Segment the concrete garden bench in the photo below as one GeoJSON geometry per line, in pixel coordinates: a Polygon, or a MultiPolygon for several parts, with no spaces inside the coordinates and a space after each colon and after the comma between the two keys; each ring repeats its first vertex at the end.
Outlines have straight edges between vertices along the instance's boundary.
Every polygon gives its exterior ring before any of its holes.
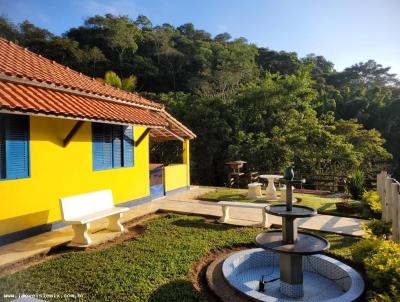
{"type": "Polygon", "coordinates": [[[251,208],[259,209],[261,210],[262,220],[261,226],[264,227],[269,227],[270,225],[268,222],[268,215],[265,211],[265,207],[269,204],[263,203],[264,204],[258,203],[234,202],[226,201],[225,201],[220,201],[216,204],[222,206],[223,217],[221,219],[222,222],[227,222],[230,218],[230,207],[251,208]]]}
{"type": "Polygon", "coordinates": [[[130,210],[126,207],[115,207],[111,190],[103,190],[90,193],[61,198],[60,201],[64,223],[71,225],[74,231],[74,236],[70,244],[73,246],[89,246],[92,242],[88,232],[91,222],[107,217],[108,217],[108,230],[116,232],[124,232],[124,229],[119,220],[123,212],[130,210]]]}

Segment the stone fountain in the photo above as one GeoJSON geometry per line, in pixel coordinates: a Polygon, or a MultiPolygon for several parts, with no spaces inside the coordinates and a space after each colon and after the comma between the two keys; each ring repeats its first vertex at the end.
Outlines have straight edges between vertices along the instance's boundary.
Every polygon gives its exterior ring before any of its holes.
{"type": "Polygon", "coordinates": [[[264,209],[270,215],[282,217],[282,230],[268,230],[257,235],[256,242],[259,248],[250,249],[234,253],[224,259],[221,268],[224,279],[243,301],[250,299],[256,301],[286,302],[291,301],[318,301],[341,302],[353,301],[362,295],[364,288],[364,282],[359,273],[349,266],[336,259],[320,254],[329,249],[330,245],[327,240],[317,235],[302,231],[298,231],[298,219],[317,215],[316,209],[292,204],[293,198],[292,186],[297,184],[303,180],[294,180],[286,175],[285,179],[280,180],[286,185],[286,204],[270,205],[264,209]]]}
{"type": "Polygon", "coordinates": [[[302,180],[290,180],[284,179],[280,181],[286,184],[286,204],[267,206],[265,210],[270,215],[282,217],[282,230],[274,230],[261,233],[256,237],[256,243],[262,248],[273,252],[280,253],[280,292],[289,297],[299,298],[304,296],[303,285],[303,255],[311,255],[320,253],[329,249],[329,242],[322,237],[304,232],[298,232],[297,222],[299,218],[315,216],[317,213],[315,209],[308,207],[296,205],[292,205],[292,186],[302,180]]]}

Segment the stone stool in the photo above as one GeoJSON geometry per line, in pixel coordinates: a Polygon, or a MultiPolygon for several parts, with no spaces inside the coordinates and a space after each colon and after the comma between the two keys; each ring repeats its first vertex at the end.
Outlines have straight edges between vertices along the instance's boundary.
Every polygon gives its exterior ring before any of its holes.
{"type": "Polygon", "coordinates": [[[263,184],[259,183],[251,183],[249,184],[248,185],[248,190],[247,199],[256,199],[262,197],[261,186],[263,184]]]}

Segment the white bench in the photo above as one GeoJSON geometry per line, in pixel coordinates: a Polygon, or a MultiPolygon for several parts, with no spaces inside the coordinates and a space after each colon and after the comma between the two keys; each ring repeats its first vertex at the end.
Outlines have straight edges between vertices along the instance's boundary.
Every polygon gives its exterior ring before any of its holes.
{"type": "Polygon", "coordinates": [[[234,202],[226,201],[225,201],[220,201],[216,204],[222,206],[222,211],[223,215],[221,219],[221,221],[225,223],[226,222],[230,219],[230,207],[252,208],[259,209],[261,210],[262,217],[262,221],[261,226],[264,227],[269,227],[270,225],[268,222],[268,215],[265,210],[265,207],[269,204],[263,203],[264,204],[258,203],[234,202]]]}
{"type": "Polygon", "coordinates": [[[87,246],[91,244],[92,240],[88,234],[88,230],[91,222],[107,217],[108,217],[108,230],[118,232],[124,232],[124,229],[119,220],[122,214],[121,213],[130,210],[126,207],[115,207],[111,190],[103,190],[90,193],[61,198],[60,202],[64,223],[72,225],[74,232],[74,236],[71,242],[71,245],[78,246],[87,246]]]}

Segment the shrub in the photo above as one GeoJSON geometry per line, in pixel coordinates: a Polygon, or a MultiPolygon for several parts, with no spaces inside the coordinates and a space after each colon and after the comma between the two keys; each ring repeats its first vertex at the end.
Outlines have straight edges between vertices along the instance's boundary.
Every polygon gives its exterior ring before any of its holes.
{"type": "Polygon", "coordinates": [[[378,219],[373,219],[361,225],[363,229],[369,237],[377,237],[386,239],[391,232],[392,223],[390,222],[386,222],[382,220],[378,219]]]}
{"type": "Polygon", "coordinates": [[[378,240],[372,238],[368,239],[360,240],[352,246],[351,253],[353,260],[357,262],[362,263],[364,262],[364,259],[367,259],[371,257],[375,254],[378,249],[380,245],[382,240],[378,240]]]}
{"type": "Polygon", "coordinates": [[[378,193],[375,191],[366,191],[362,196],[362,202],[364,202],[373,213],[379,215],[379,217],[382,213],[382,208],[380,199],[378,193]]]}
{"type": "Polygon", "coordinates": [[[360,200],[365,190],[365,176],[363,172],[359,170],[356,170],[356,171],[352,173],[348,180],[348,185],[347,185],[349,193],[350,193],[353,199],[360,200]]]}
{"type": "Polygon", "coordinates": [[[352,256],[355,261],[363,263],[366,270],[367,277],[371,281],[373,290],[378,294],[392,293],[389,295],[377,295],[375,301],[387,301],[386,298],[397,296],[400,291],[400,245],[394,242],[378,239],[364,239],[355,244],[352,249],[352,256]]]}
{"type": "Polygon", "coordinates": [[[387,292],[396,292],[400,291],[400,245],[395,243],[391,241],[383,241],[377,250],[377,253],[372,256],[371,259],[367,259],[363,262],[366,268],[368,278],[371,280],[375,291],[380,293],[387,292]]]}
{"type": "Polygon", "coordinates": [[[400,301],[400,293],[395,293],[387,294],[389,293],[386,293],[382,294],[374,294],[376,295],[367,301],[374,302],[396,302],[400,301]]]}

